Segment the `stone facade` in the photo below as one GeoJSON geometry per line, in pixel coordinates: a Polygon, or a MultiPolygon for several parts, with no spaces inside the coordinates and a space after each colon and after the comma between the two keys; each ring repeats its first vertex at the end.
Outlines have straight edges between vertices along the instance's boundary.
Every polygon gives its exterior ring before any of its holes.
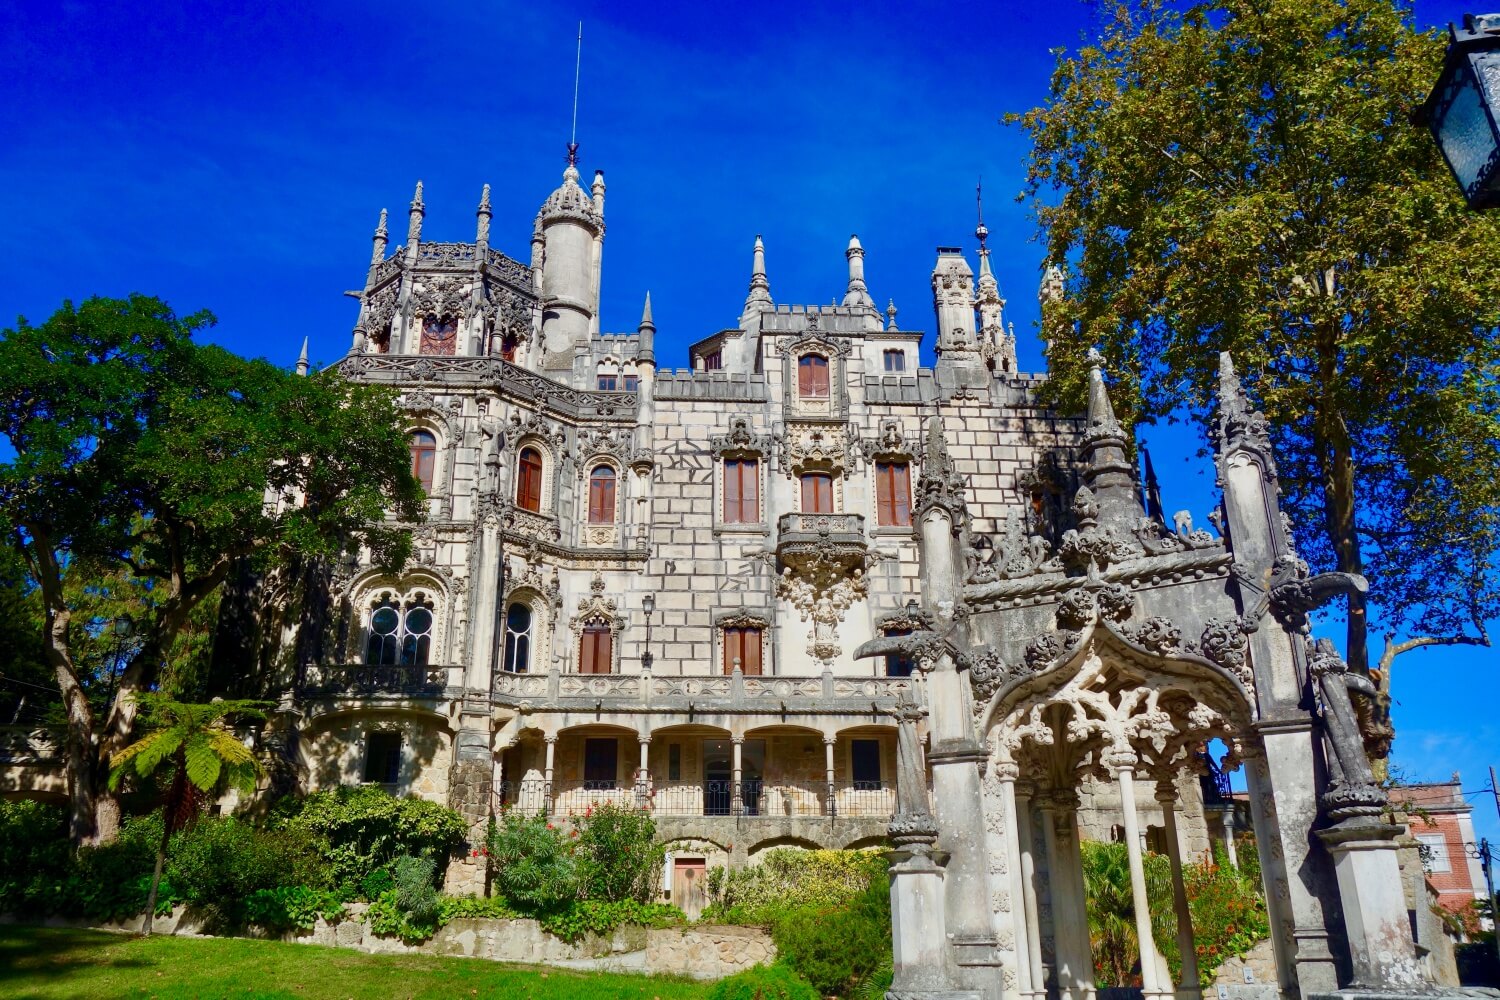
{"type": "MultiPolygon", "coordinates": [[[[401,574],[384,575],[359,556],[312,580],[293,616],[284,607],[276,688],[304,788],[372,781],[461,808],[479,830],[494,810],[512,805],[566,816],[607,800],[651,807],[678,863],[745,863],[772,846],[860,847],[883,844],[895,801],[895,732],[888,711],[905,692],[922,701],[925,674],[900,657],[855,660],[860,644],[918,627],[920,563],[913,514],[927,464],[926,424],[936,414],[946,429],[946,452],[965,481],[973,533],[998,540],[981,573],[1025,563],[1038,537],[1060,544],[1083,424],[1038,403],[1040,376],[1020,374],[981,227],[978,278],[959,249],[940,247],[932,276],[938,364],[920,365],[924,333],[898,328],[894,307],[879,312],[865,282],[865,248],[850,239],[848,289],[837,307],[776,304],[757,237],[748,294],[736,324],[690,344],[691,368],[658,370],[650,298],[634,331],[601,333],[598,292],[605,225],[602,175],[585,191],[573,163],[535,218],[529,265],[490,249],[490,191],[483,192],[474,243],[426,243],[421,185],[409,209],[407,244],[391,253],[382,212],[350,352],[337,367],[345,377],[399,389],[413,443],[414,468],[428,488],[428,520],[415,528],[416,556],[401,574]]],[[[1186,813],[1192,852],[1208,849],[1199,806],[1186,813]]],[[[457,863],[452,887],[479,887],[483,875],[457,863]]],[[[1108,804],[1090,834],[1121,837],[1108,804]]],[[[1139,802],[1160,835],[1160,815],[1148,789],[1139,802]]]]}

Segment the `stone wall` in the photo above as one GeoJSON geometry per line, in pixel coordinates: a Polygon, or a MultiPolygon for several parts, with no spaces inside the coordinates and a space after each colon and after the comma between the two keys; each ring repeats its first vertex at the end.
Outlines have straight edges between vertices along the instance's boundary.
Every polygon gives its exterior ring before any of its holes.
{"type": "MultiPolygon", "coordinates": [[[[358,919],[366,905],[351,904],[352,918],[330,925],[320,918],[312,932],[285,934],[284,941],[352,949],[377,954],[421,954],[486,959],[501,962],[550,965],[580,970],[668,974],[712,981],[775,959],[776,949],[767,930],[733,926],[700,926],[654,929],[635,926],[618,927],[608,937],[589,935],[573,945],[544,932],[537,920],[458,918],[441,928],[430,940],[416,945],[376,935],[358,919]]],[[[201,924],[188,909],[180,906],[154,922],[153,934],[201,936],[201,924]]],[[[144,918],[136,917],[126,921],[103,925],[100,929],[138,934],[144,918]]],[[[77,922],[47,921],[50,926],[72,926],[77,922]]]]}

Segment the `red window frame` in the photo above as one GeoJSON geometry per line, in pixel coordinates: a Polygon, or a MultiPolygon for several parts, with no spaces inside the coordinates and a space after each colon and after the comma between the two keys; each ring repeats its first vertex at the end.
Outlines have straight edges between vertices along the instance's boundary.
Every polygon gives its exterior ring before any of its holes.
{"type": "Polygon", "coordinates": [[[905,462],[876,462],[877,523],[881,526],[909,526],[911,521],[909,464],[905,462]]]}
{"type": "Polygon", "coordinates": [[[601,465],[594,468],[590,474],[588,519],[590,524],[615,524],[617,476],[614,469],[607,465],[601,465]]]}
{"type": "Polygon", "coordinates": [[[800,396],[810,398],[828,398],[830,394],[829,367],[829,359],[821,355],[809,354],[800,357],[798,363],[798,384],[800,396]]]}
{"type": "Polygon", "coordinates": [[[435,436],[427,431],[419,430],[412,433],[410,437],[410,451],[412,462],[412,474],[419,482],[426,493],[432,493],[437,443],[435,436]]]}
{"type": "Polygon", "coordinates": [[[763,629],[758,626],[733,626],[724,628],[723,643],[723,671],[726,676],[732,674],[735,658],[739,658],[741,671],[744,676],[761,676],[763,672],[761,655],[762,649],[763,629]]]}
{"type": "Polygon", "coordinates": [[[755,524],[760,522],[758,487],[758,460],[750,458],[726,458],[723,463],[724,498],[723,503],[723,522],[727,524],[755,524]]]}
{"type": "Polygon", "coordinates": [[[516,492],[516,502],[519,507],[526,510],[539,513],[542,489],[543,467],[540,453],[534,448],[528,447],[521,450],[518,462],[518,472],[516,492]]]}
{"type": "Polygon", "coordinates": [[[591,622],[584,625],[580,639],[579,663],[578,668],[581,674],[608,674],[612,672],[612,632],[608,624],[603,622],[591,622]]]}
{"type": "Polygon", "coordinates": [[[813,514],[833,514],[833,487],[831,473],[806,473],[801,476],[801,512],[813,514]]]}

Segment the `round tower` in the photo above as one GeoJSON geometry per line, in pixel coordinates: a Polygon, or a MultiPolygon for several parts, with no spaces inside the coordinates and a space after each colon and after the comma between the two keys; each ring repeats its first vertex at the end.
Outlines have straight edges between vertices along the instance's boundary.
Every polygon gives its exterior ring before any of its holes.
{"type": "Polygon", "coordinates": [[[547,370],[571,370],[575,354],[588,349],[594,317],[595,245],[603,233],[602,220],[589,193],[580,186],[576,160],[576,148],[570,148],[569,161],[562,183],[543,204],[537,218],[542,240],[542,287],[543,291],[542,364],[547,370]]]}

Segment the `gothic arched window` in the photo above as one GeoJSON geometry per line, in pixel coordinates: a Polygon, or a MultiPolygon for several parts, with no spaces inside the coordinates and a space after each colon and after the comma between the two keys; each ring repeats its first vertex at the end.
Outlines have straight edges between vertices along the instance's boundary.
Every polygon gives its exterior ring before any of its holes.
{"type": "Polygon", "coordinates": [[[419,353],[425,355],[455,355],[457,339],[457,320],[450,316],[439,317],[430,314],[424,318],[419,349],[419,353]]]}
{"type": "Polygon", "coordinates": [[[616,502],[616,474],[614,469],[607,465],[599,465],[590,473],[588,518],[589,524],[613,524],[615,520],[616,502]]]}
{"type": "Polygon", "coordinates": [[[536,448],[526,447],[519,454],[516,494],[516,504],[523,509],[540,513],[541,505],[542,481],[543,466],[540,452],[536,448]]]}
{"type": "Polygon", "coordinates": [[[402,606],[390,593],[382,594],[371,610],[365,656],[365,664],[375,666],[425,666],[429,664],[434,616],[432,605],[419,594],[402,606]]]}
{"type": "Polygon", "coordinates": [[[409,444],[412,463],[412,474],[421,484],[424,491],[428,494],[432,493],[437,447],[436,437],[428,431],[419,430],[411,434],[409,444]]]}
{"type": "Polygon", "coordinates": [[[504,636],[503,668],[506,672],[515,673],[528,672],[533,638],[533,628],[535,617],[530,607],[525,604],[519,602],[510,604],[506,614],[504,636]]]}

